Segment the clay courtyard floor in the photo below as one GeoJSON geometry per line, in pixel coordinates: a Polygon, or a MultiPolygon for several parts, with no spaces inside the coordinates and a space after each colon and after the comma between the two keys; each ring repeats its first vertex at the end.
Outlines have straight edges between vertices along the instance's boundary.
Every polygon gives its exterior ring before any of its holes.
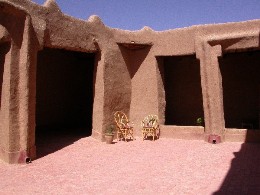
{"type": "Polygon", "coordinates": [[[203,195],[214,194],[260,194],[260,144],[227,143],[215,144],[210,144],[203,141],[195,141],[168,139],[162,138],[156,141],[144,140],[138,139],[134,141],[124,142],[122,141],[109,145],[89,137],[82,138],[78,137],[63,136],[50,139],[42,139],[42,142],[38,141],[38,150],[39,158],[29,164],[17,165],[9,165],[0,161],[0,194],[8,195],[17,194],[27,195],[28,194],[52,194],[56,195],[73,194],[150,194],[176,194],[180,195],[185,194],[203,195]]]}

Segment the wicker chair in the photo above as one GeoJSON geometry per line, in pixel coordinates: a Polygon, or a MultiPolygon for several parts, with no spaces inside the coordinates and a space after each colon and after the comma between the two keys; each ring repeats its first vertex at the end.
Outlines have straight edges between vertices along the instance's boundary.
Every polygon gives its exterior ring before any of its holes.
{"type": "Polygon", "coordinates": [[[149,115],[144,118],[145,119],[141,122],[142,128],[142,134],[143,140],[147,138],[147,136],[153,136],[153,141],[155,140],[155,136],[158,140],[159,136],[159,127],[158,116],[156,115],[149,115]],[[157,132],[158,130],[158,134],[157,132]]]}
{"type": "Polygon", "coordinates": [[[125,139],[123,140],[127,141],[127,139],[133,139],[134,141],[133,130],[133,125],[132,127],[129,123],[129,121],[126,115],[126,114],[120,111],[118,111],[114,113],[114,119],[116,124],[117,130],[117,140],[125,139]]]}

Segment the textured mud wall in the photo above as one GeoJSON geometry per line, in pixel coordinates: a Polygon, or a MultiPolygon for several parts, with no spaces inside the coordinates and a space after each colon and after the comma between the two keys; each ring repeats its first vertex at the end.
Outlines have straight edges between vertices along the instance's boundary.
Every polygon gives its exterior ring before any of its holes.
{"type": "Polygon", "coordinates": [[[154,91],[155,87],[152,83],[152,79],[150,79],[152,70],[149,66],[153,65],[145,62],[150,49],[150,47],[142,49],[136,50],[127,49],[123,47],[119,47],[121,52],[128,71],[130,87],[130,100],[128,116],[134,124],[135,128],[135,135],[139,135],[140,122],[146,114],[151,113],[156,113],[151,111],[154,107],[154,105],[148,101],[154,98],[150,94],[154,91]],[[146,79],[150,80],[150,84],[147,85],[146,79]],[[148,96],[151,98],[147,101],[148,96]]]}
{"type": "Polygon", "coordinates": [[[4,41],[1,45],[1,81],[2,85],[1,96],[1,109],[0,118],[1,122],[0,135],[0,154],[1,158],[10,163],[13,163],[19,161],[24,153],[29,150],[30,146],[26,148],[23,146],[28,143],[26,139],[24,139],[23,128],[27,117],[21,114],[21,113],[25,106],[19,103],[24,100],[20,92],[18,91],[27,85],[21,85],[23,70],[19,68],[27,59],[25,56],[28,52],[25,46],[28,41],[27,37],[24,37],[24,33],[28,30],[29,19],[24,12],[9,5],[4,6],[0,4],[0,42],[4,41]]]}
{"type": "MultiPolygon", "coordinates": [[[[0,85],[2,81],[0,122],[0,158],[13,163],[22,162],[27,154],[35,158],[35,116],[38,126],[50,125],[67,126],[88,126],[90,130],[92,117],[92,136],[98,140],[102,140],[106,126],[113,123],[113,113],[118,110],[122,110],[128,114],[131,121],[135,123],[135,132],[140,136],[140,121],[148,114],[159,114],[160,123],[164,124],[166,116],[166,124],[187,125],[194,125],[196,118],[205,115],[205,136],[212,134],[223,136],[225,132],[223,109],[222,83],[218,58],[222,56],[223,52],[234,52],[250,49],[260,50],[259,33],[260,20],[223,24],[203,25],[157,32],[147,27],[137,31],[128,31],[110,28],[104,25],[99,16],[92,16],[86,21],[77,19],[63,14],[55,0],[47,0],[42,7],[28,0],[0,0],[0,85]],[[38,54],[38,79],[36,83],[36,61],[37,52],[44,48],[56,48],[70,50],[64,54],[62,50],[45,49],[38,54]],[[92,56],[74,52],[95,52],[95,63],[92,56]],[[7,53],[4,52],[6,42],[10,43],[7,53]],[[121,48],[130,44],[134,43],[132,48],[121,48]],[[85,68],[85,63],[91,65],[91,70],[85,68]],[[187,56],[178,58],[161,56],[187,56]],[[37,82],[37,105],[35,99],[37,82]],[[93,65],[95,78],[93,83],[93,65]],[[203,110],[202,103],[201,90],[203,95],[203,110]],[[38,108],[35,115],[35,104],[38,108]],[[79,64],[79,69],[73,64],[79,64]]],[[[233,111],[230,107],[225,110],[227,126],[238,126],[242,119],[250,120],[258,116],[259,100],[259,82],[254,75],[245,77],[245,85],[240,79],[234,79],[248,95],[250,101],[245,101],[245,107],[241,106],[240,115],[232,119],[233,111]]],[[[233,84],[229,84],[234,76],[231,70],[223,70],[223,77],[225,102],[231,102],[230,105],[240,103],[242,99],[235,100],[231,94],[240,92],[229,91],[233,84]]],[[[229,64],[241,62],[245,66],[258,63],[257,58],[252,59],[233,57],[227,60],[224,56],[220,64],[228,64],[225,68],[229,69],[229,64]]],[[[249,71],[248,75],[256,72],[256,64],[253,71],[239,67],[238,71],[245,72],[249,71]]],[[[233,71],[238,67],[230,67],[233,71]]]]}
{"type": "Polygon", "coordinates": [[[114,124],[114,118],[113,114],[117,111],[122,111],[129,115],[131,96],[131,81],[130,76],[125,59],[117,45],[113,45],[116,47],[111,49],[110,51],[106,51],[105,58],[106,59],[104,77],[105,90],[104,95],[104,126],[103,131],[109,125],[114,124]]]}
{"type": "Polygon", "coordinates": [[[157,62],[157,74],[158,92],[158,115],[160,123],[161,124],[165,124],[165,111],[166,107],[165,90],[165,81],[164,74],[165,76],[164,67],[164,57],[157,56],[156,58],[157,62]]]}
{"type": "Polygon", "coordinates": [[[55,128],[84,128],[88,135],[91,135],[92,127],[93,87],[94,54],[90,54],[56,49],[48,49],[46,48],[38,53],[37,76],[37,87],[36,110],[36,123],[37,127],[46,126],[52,129],[55,128]]]}
{"type": "Polygon", "coordinates": [[[165,119],[166,117],[165,125],[173,125],[192,126],[196,125],[196,119],[204,116],[203,110],[202,95],[200,76],[200,67],[199,62],[194,55],[189,56],[167,57],[164,58],[165,93],[166,91],[166,108],[165,119]]]}
{"type": "Polygon", "coordinates": [[[221,58],[219,60],[222,77],[223,92],[224,102],[224,106],[225,126],[228,128],[242,128],[242,123],[249,123],[253,124],[253,128],[259,129],[259,103],[260,67],[260,51],[255,51],[253,52],[240,52],[236,53],[226,54],[221,58]]]}

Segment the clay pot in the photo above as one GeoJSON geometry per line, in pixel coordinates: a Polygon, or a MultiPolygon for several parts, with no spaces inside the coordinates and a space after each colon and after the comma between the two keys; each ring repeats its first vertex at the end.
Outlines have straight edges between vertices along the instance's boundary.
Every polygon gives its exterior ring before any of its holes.
{"type": "Polygon", "coordinates": [[[108,135],[105,135],[106,144],[112,144],[114,135],[110,135],[112,134],[108,135]]]}

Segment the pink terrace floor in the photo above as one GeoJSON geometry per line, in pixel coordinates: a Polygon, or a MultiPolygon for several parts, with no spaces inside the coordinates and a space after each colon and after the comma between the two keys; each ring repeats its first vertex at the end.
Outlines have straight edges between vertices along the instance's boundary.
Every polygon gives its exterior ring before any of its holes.
{"type": "Polygon", "coordinates": [[[100,142],[90,137],[77,139],[72,142],[64,138],[58,140],[64,143],[57,146],[57,143],[50,139],[43,149],[43,145],[39,147],[41,157],[29,164],[19,165],[10,165],[0,162],[0,195],[4,194],[8,195],[15,194],[83,194],[188,194],[200,195],[215,194],[260,194],[260,144],[224,143],[215,145],[200,141],[191,141],[168,139],[161,139],[154,141],[138,139],[134,141],[124,142],[116,142],[112,145],[108,145],[100,142]]]}

